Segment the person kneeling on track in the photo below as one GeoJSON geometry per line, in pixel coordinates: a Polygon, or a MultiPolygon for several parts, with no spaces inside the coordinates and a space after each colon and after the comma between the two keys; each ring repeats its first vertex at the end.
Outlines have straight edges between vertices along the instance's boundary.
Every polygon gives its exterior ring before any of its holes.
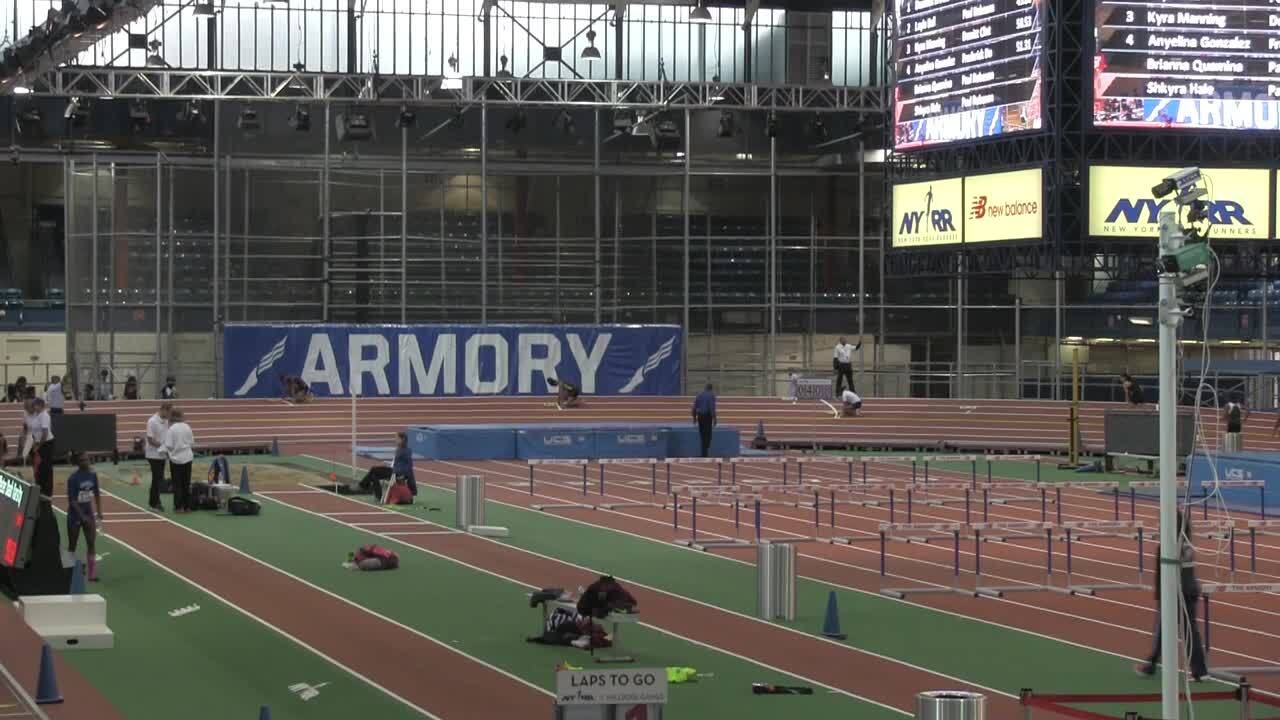
{"type": "Polygon", "coordinates": [[[851,389],[847,389],[843,391],[841,398],[842,400],[842,417],[854,417],[858,416],[862,403],[862,398],[851,389]]]}
{"type": "Polygon", "coordinates": [[[560,408],[577,407],[580,405],[580,388],[576,385],[568,381],[552,378],[548,378],[547,382],[549,386],[558,389],[556,403],[560,408]]]}
{"type": "Polygon", "coordinates": [[[395,552],[381,546],[373,544],[369,544],[360,547],[349,556],[348,564],[355,569],[366,571],[389,570],[398,568],[399,562],[398,556],[395,552]]]}
{"type": "Polygon", "coordinates": [[[395,479],[395,481],[388,490],[383,504],[392,505],[412,505],[414,501],[413,495],[404,477],[400,476],[395,479]]]}
{"type": "Polygon", "coordinates": [[[96,535],[102,516],[100,488],[97,474],[92,469],[86,454],[75,454],[74,459],[78,469],[68,477],[67,493],[68,501],[67,527],[68,537],[68,550],[71,555],[75,554],[81,529],[86,538],[88,579],[92,581],[98,581],[96,566],[96,535]]]}
{"type": "MultiPolygon", "coordinates": [[[[393,478],[393,472],[391,467],[384,465],[378,465],[371,468],[360,481],[358,486],[361,491],[369,493],[378,501],[383,497],[383,483],[393,478]]],[[[339,494],[350,494],[349,486],[339,485],[339,494]],[[348,488],[347,492],[343,493],[343,488],[348,488]]]]}
{"type": "Polygon", "coordinates": [[[610,612],[631,613],[636,611],[637,601],[613,576],[602,576],[583,591],[577,603],[578,613],[587,616],[602,619],[608,616],[610,612]]]}

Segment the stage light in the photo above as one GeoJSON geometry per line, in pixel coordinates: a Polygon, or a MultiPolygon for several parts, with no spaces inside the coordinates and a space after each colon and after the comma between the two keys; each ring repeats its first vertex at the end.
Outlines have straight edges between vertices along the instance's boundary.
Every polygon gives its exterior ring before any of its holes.
{"type": "Polygon", "coordinates": [[[242,109],[237,122],[237,126],[242,132],[249,133],[254,133],[261,130],[261,121],[255,109],[250,106],[246,106],[242,109]]]}
{"type": "Polygon", "coordinates": [[[308,107],[300,104],[296,106],[289,120],[289,126],[299,132],[309,132],[311,128],[311,119],[308,107]]]}
{"type": "Polygon", "coordinates": [[[591,28],[586,35],[589,46],[583,49],[580,55],[580,59],[591,61],[601,60],[601,52],[595,46],[596,32],[591,28]]]}
{"type": "Polygon", "coordinates": [[[735,120],[733,114],[729,111],[722,111],[719,118],[718,137],[723,138],[728,138],[734,136],[735,126],[735,120]]]}
{"type": "Polygon", "coordinates": [[[711,16],[703,0],[699,0],[698,4],[690,13],[689,18],[689,22],[696,23],[708,23],[712,21],[711,16]]]}

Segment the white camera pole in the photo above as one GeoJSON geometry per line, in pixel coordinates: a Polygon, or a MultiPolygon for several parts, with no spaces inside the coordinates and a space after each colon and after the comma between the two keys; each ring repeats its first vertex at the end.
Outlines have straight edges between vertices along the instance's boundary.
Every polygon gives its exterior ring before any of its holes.
{"type": "MultiPolygon", "coordinates": [[[[1179,274],[1162,267],[1159,277],[1159,376],[1158,401],[1160,449],[1159,453],[1160,601],[1161,677],[1162,719],[1178,720],[1180,716],[1178,683],[1179,663],[1178,627],[1181,615],[1179,591],[1180,567],[1179,539],[1176,532],[1177,496],[1177,334],[1183,316],[1178,302],[1179,274]]],[[[1162,213],[1160,220],[1160,243],[1162,257],[1180,248],[1184,242],[1182,233],[1173,213],[1162,213]]]]}

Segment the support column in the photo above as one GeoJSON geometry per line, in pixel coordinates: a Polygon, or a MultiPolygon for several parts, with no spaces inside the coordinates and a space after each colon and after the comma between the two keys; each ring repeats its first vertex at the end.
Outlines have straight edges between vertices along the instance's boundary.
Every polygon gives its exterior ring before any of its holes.
{"type": "Polygon", "coordinates": [[[1061,392],[1060,388],[1062,368],[1061,363],[1062,331],[1062,311],[1064,291],[1064,275],[1061,271],[1057,271],[1054,276],[1055,294],[1054,319],[1055,323],[1055,338],[1052,353],[1053,366],[1052,399],[1057,400],[1061,399],[1061,392]]]}
{"type": "Polygon", "coordinates": [[[330,228],[331,224],[330,201],[330,169],[331,107],[329,103],[324,103],[324,152],[322,162],[321,185],[322,253],[322,322],[330,322],[330,313],[329,309],[331,290],[330,268],[331,246],[330,228]]]}
{"type": "Polygon", "coordinates": [[[682,320],[683,341],[682,346],[682,392],[688,392],[688,374],[690,311],[690,225],[689,221],[691,186],[690,170],[692,161],[691,150],[691,122],[690,111],[686,108],[684,112],[684,129],[683,136],[685,149],[682,195],[683,243],[682,320]]]}
{"type": "Polygon", "coordinates": [[[593,181],[593,242],[594,274],[593,278],[594,322],[599,325],[602,321],[602,314],[601,223],[600,132],[600,110],[596,108],[593,112],[593,153],[592,157],[593,181]]]}
{"type": "Polygon", "coordinates": [[[481,238],[481,266],[480,271],[481,323],[488,323],[488,226],[487,222],[488,198],[487,159],[488,140],[487,103],[481,102],[481,151],[480,155],[481,173],[481,214],[480,218],[481,238]]]}
{"type": "Polygon", "coordinates": [[[857,222],[858,240],[858,302],[857,319],[859,338],[859,369],[858,380],[859,386],[865,393],[865,359],[863,346],[865,331],[865,218],[866,193],[865,186],[865,143],[860,137],[858,143],[858,218],[857,222]]]}
{"type": "MultiPolygon", "coordinates": [[[[407,149],[408,127],[401,127],[401,149],[400,194],[401,203],[400,212],[401,224],[400,231],[400,322],[405,325],[408,321],[407,314],[407,224],[409,220],[409,213],[407,205],[407,149]]],[[[488,61],[488,55],[486,51],[486,68],[488,61]]]]}
{"type": "Polygon", "coordinates": [[[770,137],[770,163],[769,167],[770,177],[770,192],[768,214],[768,276],[766,284],[769,317],[768,358],[765,364],[767,375],[764,387],[766,395],[770,397],[775,395],[774,387],[776,383],[777,303],[777,184],[776,160],[777,150],[775,137],[770,137]]]}

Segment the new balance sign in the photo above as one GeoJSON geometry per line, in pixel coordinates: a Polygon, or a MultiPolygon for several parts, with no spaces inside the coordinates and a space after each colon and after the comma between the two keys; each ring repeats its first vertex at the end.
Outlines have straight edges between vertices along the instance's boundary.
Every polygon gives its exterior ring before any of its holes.
{"type": "Polygon", "coordinates": [[[677,326],[626,326],[328,325],[318,324],[284,325],[231,324],[224,331],[225,387],[232,397],[278,397],[286,394],[281,380],[286,376],[301,377],[318,396],[413,396],[549,395],[555,392],[546,382],[549,377],[577,384],[585,395],[663,395],[680,393],[681,331],[677,326]]]}

